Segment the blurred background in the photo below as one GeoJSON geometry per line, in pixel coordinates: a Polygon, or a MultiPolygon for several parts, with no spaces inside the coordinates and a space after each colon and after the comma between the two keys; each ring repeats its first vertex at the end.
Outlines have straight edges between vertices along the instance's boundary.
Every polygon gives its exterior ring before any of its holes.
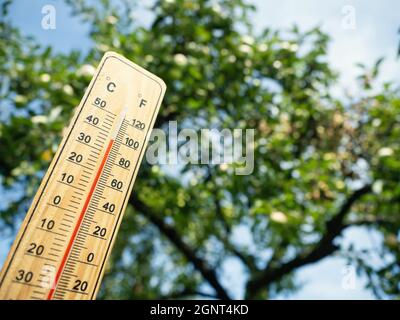
{"type": "Polygon", "coordinates": [[[61,138],[61,131],[68,122],[104,52],[114,50],[161,77],[169,86],[155,127],[166,129],[169,121],[176,120],[181,128],[255,128],[255,170],[248,176],[236,176],[233,165],[152,166],[143,161],[134,190],[140,199],[131,199],[107,269],[99,297],[109,299],[161,298],[344,299],[391,299],[400,297],[400,145],[399,49],[399,1],[337,1],[241,1],[175,0],[153,1],[116,0],[86,1],[52,0],[16,1],[1,0],[0,81],[0,264],[4,261],[21,222],[61,138]]]}

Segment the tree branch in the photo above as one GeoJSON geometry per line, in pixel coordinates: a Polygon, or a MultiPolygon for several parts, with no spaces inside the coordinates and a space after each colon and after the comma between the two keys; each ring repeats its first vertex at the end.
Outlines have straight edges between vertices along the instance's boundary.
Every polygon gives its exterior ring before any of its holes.
{"type": "Polygon", "coordinates": [[[220,239],[222,242],[224,246],[227,251],[230,251],[230,254],[235,257],[239,259],[250,271],[251,272],[255,272],[259,271],[256,264],[256,260],[254,256],[238,248],[227,239],[226,238],[224,239],[220,239]]]}
{"type": "Polygon", "coordinates": [[[178,299],[191,296],[198,296],[206,298],[217,299],[218,299],[218,296],[204,292],[198,291],[197,290],[183,289],[182,291],[178,292],[174,292],[168,295],[162,296],[161,299],[163,300],[174,299],[178,299]]]}
{"type": "MultiPolygon", "coordinates": [[[[224,245],[226,249],[239,259],[252,273],[258,270],[256,264],[256,260],[254,256],[249,253],[243,252],[238,248],[229,240],[229,235],[230,237],[232,231],[231,227],[226,219],[225,219],[220,202],[218,198],[218,190],[219,189],[215,188],[213,193],[215,210],[217,218],[220,220],[224,228],[225,234],[223,237],[218,236],[224,245]]],[[[209,175],[211,176],[211,172],[209,168],[209,175]]]]}
{"type": "Polygon", "coordinates": [[[332,242],[341,232],[345,227],[344,220],[354,203],[364,195],[371,191],[371,185],[367,185],[355,191],[343,204],[340,208],[337,214],[332,217],[326,224],[326,231],[325,233],[319,242],[311,251],[303,252],[288,262],[272,267],[267,267],[248,281],[247,285],[246,296],[248,298],[256,298],[259,292],[283,276],[300,267],[320,260],[331,254],[339,248],[332,242]]]}
{"type": "Polygon", "coordinates": [[[359,219],[351,221],[347,223],[343,226],[343,229],[350,227],[357,226],[378,226],[385,227],[389,228],[394,226],[394,225],[399,222],[394,219],[390,219],[386,217],[377,217],[369,216],[371,217],[366,217],[362,219],[359,219]]]}
{"type": "Polygon", "coordinates": [[[206,262],[199,258],[193,249],[188,244],[184,242],[182,238],[174,227],[165,223],[151,208],[137,198],[135,194],[133,193],[130,199],[130,203],[141,213],[149,219],[175,246],[193,265],[202,275],[207,282],[215,289],[217,298],[229,300],[230,298],[228,294],[219,282],[215,271],[208,266],[206,262]]]}

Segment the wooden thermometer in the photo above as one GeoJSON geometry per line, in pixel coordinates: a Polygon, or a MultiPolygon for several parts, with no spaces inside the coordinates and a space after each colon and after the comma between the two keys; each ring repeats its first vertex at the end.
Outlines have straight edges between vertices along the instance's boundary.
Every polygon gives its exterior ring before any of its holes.
{"type": "Polygon", "coordinates": [[[94,299],[99,289],[105,266],[117,233],[153,126],[166,88],[162,80],[116,53],[108,52],[104,56],[80,104],[41,184],[35,196],[2,270],[0,277],[0,299],[94,299]]]}

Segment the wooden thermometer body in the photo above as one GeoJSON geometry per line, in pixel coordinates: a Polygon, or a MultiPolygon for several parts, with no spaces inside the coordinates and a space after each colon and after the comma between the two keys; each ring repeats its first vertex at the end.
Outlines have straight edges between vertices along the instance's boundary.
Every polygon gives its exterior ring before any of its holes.
{"type": "Polygon", "coordinates": [[[139,168],[151,130],[154,124],[166,87],[162,80],[116,53],[108,52],[104,56],[76,112],[52,162],[35,196],[2,270],[0,277],[0,299],[95,299],[104,271],[105,264],[111,250],[139,168]]]}

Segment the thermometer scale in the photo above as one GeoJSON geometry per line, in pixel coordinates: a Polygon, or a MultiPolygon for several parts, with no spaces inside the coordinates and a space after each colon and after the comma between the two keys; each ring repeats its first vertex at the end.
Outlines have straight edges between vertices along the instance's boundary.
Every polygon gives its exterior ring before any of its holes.
{"type": "Polygon", "coordinates": [[[113,245],[117,233],[152,129],[166,88],[164,81],[123,57],[113,52],[107,52],[102,59],[98,68],[43,179],[0,274],[0,299],[95,299],[104,272],[105,264],[113,245]]]}

